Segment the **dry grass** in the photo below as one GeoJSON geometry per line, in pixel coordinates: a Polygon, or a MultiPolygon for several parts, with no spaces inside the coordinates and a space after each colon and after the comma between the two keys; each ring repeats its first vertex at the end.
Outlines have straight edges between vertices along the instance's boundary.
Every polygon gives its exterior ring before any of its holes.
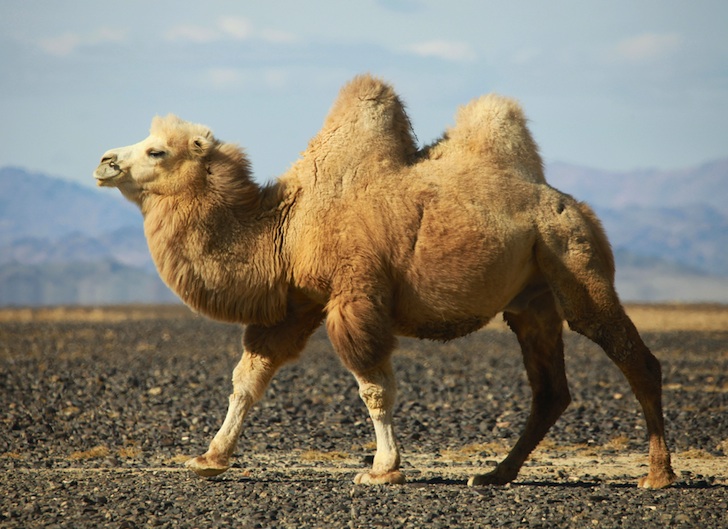
{"type": "Polygon", "coordinates": [[[603,445],[603,449],[619,451],[626,450],[629,444],[629,438],[625,436],[621,435],[612,439],[608,442],[603,445]]]}
{"type": "Polygon", "coordinates": [[[185,454],[178,454],[167,460],[167,463],[172,463],[177,464],[184,463],[193,457],[185,454]]]}
{"type": "MultiPolygon", "coordinates": [[[[167,305],[127,305],[96,307],[82,307],[68,306],[33,308],[0,308],[0,322],[55,322],[68,321],[91,322],[118,322],[151,319],[195,318],[200,317],[183,305],[171,304],[167,305]]],[[[640,331],[671,331],[682,330],[705,331],[728,331],[728,305],[712,304],[627,304],[626,309],[640,331]]],[[[488,329],[508,330],[501,318],[494,318],[488,329]]]]}
{"type": "Polygon", "coordinates": [[[28,308],[0,308],[0,323],[7,322],[20,322],[24,323],[45,322],[100,322],[104,323],[130,321],[161,318],[166,319],[191,318],[199,317],[184,305],[125,305],[102,307],[67,306],[28,308]]]}
{"type": "Polygon", "coordinates": [[[17,452],[6,452],[1,454],[0,453],[0,458],[6,458],[10,459],[21,460],[25,458],[25,456],[17,452]]]}
{"type": "Polygon", "coordinates": [[[468,444],[459,449],[459,452],[466,454],[480,454],[484,453],[490,455],[505,455],[508,451],[508,446],[501,442],[493,441],[494,442],[468,444]]]}
{"type": "Polygon", "coordinates": [[[468,444],[456,449],[446,449],[441,451],[438,461],[447,462],[463,462],[474,458],[483,457],[489,457],[503,458],[507,453],[510,448],[501,442],[495,441],[493,442],[468,444]]]}
{"type": "MultiPolygon", "coordinates": [[[[639,331],[646,332],[695,331],[728,331],[728,305],[716,304],[627,304],[625,308],[628,314],[635,324],[639,331]]],[[[500,318],[495,318],[488,328],[503,330],[509,330],[500,318]]]]}
{"type": "Polygon", "coordinates": [[[470,460],[473,456],[472,454],[468,454],[464,453],[459,450],[452,450],[446,449],[441,451],[440,455],[437,459],[438,462],[452,462],[461,463],[470,460]]]}
{"type": "MultiPolygon", "coordinates": [[[[104,458],[111,454],[110,448],[104,445],[98,445],[90,449],[83,451],[75,451],[67,458],[70,460],[86,460],[104,458]]],[[[135,458],[142,454],[142,449],[136,445],[130,445],[118,449],[116,452],[120,457],[130,459],[135,458]]]]}
{"type": "Polygon", "coordinates": [[[640,331],[675,331],[680,330],[703,331],[728,331],[728,306],[716,304],[681,304],[641,305],[634,304],[626,307],[628,313],[640,331]]]}
{"type": "Polygon", "coordinates": [[[675,455],[680,459],[697,459],[701,460],[710,459],[715,459],[715,456],[704,450],[700,449],[691,449],[684,451],[679,452],[675,455]]]}
{"type": "Polygon", "coordinates": [[[80,460],[102,458],[109,456],[110,451],[108,447],[104,445],[99,445],[85,451],[76,451],[72,453],[69,457],[70,460],[80,460]]]}
{"type": "Polygon", "coordinates": [[[134,445],[132,446],[123,447],[118,450],[118,455],[121,457],[131,459],[138,457],[142,453],[142,449],[139,447],[134,445]]]}
{"type": "Polygon", "coordinates": [[[306,461],[313,461],[322,462],[339,461],[349,459],[349,455],[345,453],[336,451],[325,452],[316,450],[308,450],[301,453],[300,459],[306,461]]]}

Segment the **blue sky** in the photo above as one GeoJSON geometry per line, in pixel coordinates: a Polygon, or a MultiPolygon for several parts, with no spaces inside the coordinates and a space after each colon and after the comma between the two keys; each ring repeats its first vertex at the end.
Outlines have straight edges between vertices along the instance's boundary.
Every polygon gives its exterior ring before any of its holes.
{"type": "Polygon", "coordinates": [[[152,116],[171,112],[211,127],[219,138],[246,147],[258,179],[265,181],[286,170],[318,129],[340,86],[357,73],[369,71],[393,83],[407,104],[420,143],[429,143],[451,123],[457,106],[492,90],[521,100],[545,159],[611,170],[646,168],[681,168],[728,156],[728,1],[509,1],[441,0],[317,1],[176,1],[26,0],[0,2],[0,166],[15,165],[92,185],[93,169],[105,149],[131,144],[146,136],[152,116]]]}

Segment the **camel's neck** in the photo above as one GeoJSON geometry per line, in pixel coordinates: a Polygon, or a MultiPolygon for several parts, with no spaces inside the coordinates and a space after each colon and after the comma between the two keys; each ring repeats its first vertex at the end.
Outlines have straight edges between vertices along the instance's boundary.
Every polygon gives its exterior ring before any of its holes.
{"type": "Polygon", "coordinates": [[[146,196],[142,209],[145,232],[152,257],[163,280],[190,307],[214,319],[231,322],[270,325],[285,316],[287,286],[284,277],[284,259],[281,254],[280,227],[285,221],[288,207],[266,206],[265,200],[259,200],[253,210],[221,204],[214,197],[188,196],[181,197],[146,196]]]}

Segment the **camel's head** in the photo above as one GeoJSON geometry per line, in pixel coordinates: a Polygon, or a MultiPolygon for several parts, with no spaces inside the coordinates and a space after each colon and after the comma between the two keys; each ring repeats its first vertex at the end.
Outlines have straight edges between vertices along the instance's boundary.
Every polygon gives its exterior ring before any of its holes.
{"type": "Polygon", "coordinates": [[[172,195],[194,186],[205,179],[207,172],[207,157],[218,144],[210,130],[206,127],[186,122],[173,115],[165,117],[155,117],[152,122],[149,136],[140,142],[129,146],[109,150],[102,157],[101,161],[94,173],[98,186],[117,187],[129,199],[139,204],[144,191],[161,195],[172,195]]]}

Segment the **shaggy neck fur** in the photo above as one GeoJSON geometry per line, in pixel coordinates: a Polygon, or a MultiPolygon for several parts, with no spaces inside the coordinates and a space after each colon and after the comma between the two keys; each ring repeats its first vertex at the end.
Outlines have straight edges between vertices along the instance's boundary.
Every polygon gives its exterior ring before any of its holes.
{"type": "Polygon", "coordinates": [[[283,279],[280,241],[276,235],[286,220],[290,204],[279,187],[261,188],[251,180],[249,164],[241,150],[229,144],[216,144],[204,162],[180,168],[174,181],[195,183],[180,188],[178,192],[147,192],[141,198],[141,209],[144,216],[144,227],[150,250],[161,277],[170,288],[195,310],[215,319],[231,322],[269,325],[284,318],[286,306],[286,286],[283,279]]]}

